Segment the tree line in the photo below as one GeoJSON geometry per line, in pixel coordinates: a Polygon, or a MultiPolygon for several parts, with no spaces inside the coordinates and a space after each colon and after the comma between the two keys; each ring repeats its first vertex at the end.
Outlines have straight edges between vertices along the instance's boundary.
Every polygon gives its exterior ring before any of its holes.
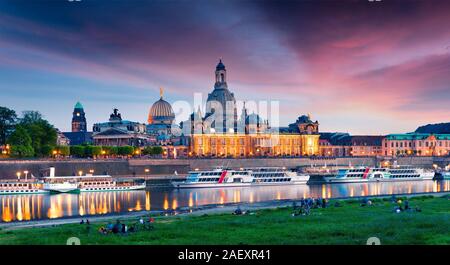
{"type": "Polygon", "coordinates": [[[37,111],[24,111],[20,118],[15,111],[5,107],[0,107],[0,146],[9,146],[9,155],[12,157],[22,158],[29,157],[66,157],[71,156],[80,158],[106,156],[110,157],[121,156],[126,156],[149,155],[153,156],[163,154],[163,149],[157,145],[153,147],[149,146],[142,149],[130,146],[96,146],[87,144],[71,146],[57,146],[57,130],[48,121],[43,118],[42,114],[37,111]]]}

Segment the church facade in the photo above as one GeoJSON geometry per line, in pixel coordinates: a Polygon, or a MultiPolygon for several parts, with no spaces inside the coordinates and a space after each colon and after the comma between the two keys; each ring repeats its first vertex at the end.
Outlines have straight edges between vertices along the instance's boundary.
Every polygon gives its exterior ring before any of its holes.
{"type": "Polygon", "coordinates": [[[208,94],[206,105],[206,113],[204,117],[199,109],[191,115],[189,120],[181,124],[182,131],[188,136],[189,156],[198,157],[255,157],[262,156],[266,157],[281,156],[309,156],[319,154],[319,146],[318,121],[312,122],[308,116],[302,116],[294,123],[285,128],[271,128],[268,120],[264,120],[256,113],[248,114],[245,104],[239,121],[237,117],[236,99],[228,88],[226,67],[220,59],[215,71],[215,82],[213,91],[208,94]]]}

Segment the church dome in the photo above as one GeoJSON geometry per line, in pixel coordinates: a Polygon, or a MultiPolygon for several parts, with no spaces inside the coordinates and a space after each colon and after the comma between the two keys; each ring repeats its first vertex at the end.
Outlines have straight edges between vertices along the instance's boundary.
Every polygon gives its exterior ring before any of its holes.
{"type": "Polygon", "coordinates": [[[175,118],[175,115],[173,110],[170,104],[162,98],[162,91],[161,93],[161,98],[153,104],[149,111],[148,120],[149,123],[152,124],[156,122],[167,122],[171,123],[175,118]]]}
{"type": "Polygon", "coordinates": [[[221,58],[220,60],[216,67],[216,71],[223,70],[225,70],[225,65],[223,64],[221,58]]]}

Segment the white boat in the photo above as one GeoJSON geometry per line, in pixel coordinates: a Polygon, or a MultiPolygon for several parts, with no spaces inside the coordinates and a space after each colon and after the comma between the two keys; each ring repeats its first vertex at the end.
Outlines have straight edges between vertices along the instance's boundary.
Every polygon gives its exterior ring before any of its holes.
{"type": "Polygon", "coordinates": [[[119,191],[136,190],[145,189],[146,185],[145,181],[141,182],[137,182],[134,180],[118,180],[109,175],[97,175],[87,174],[83,176],[54,176],[54,168],[50,168],[50,177],[44,178],[44,190],[52,192],[57,192],[61,193],[68,192],[84,192],[107,191],[119,191]]]}
{"type": "Polygon", "coordinates": [[[137,182],[133,180],[117,180],[113,178],[109,175],[101,175],[95,176],[91,175],[87,175],[79,178],[78,177],[79,183],[80,192],[84,192],[107,191],[119,191],[138,190],[145,189],[146,185],[145,181],[141,182],[137,182]]]}
{"type": "Polygon", "coordinates": [[[5,195],[26,194],[35,194],[46,193],[49,191],[44,190],[42,186],[43,186],[43,184],[38,182],[18,181],[4,181],[0,182],[0,195],[5,195]]]}
{"type": "Polygon", "coordinates": [[[233,170],[227,169],[217,168],[213,170],[197,171],[199,170],[190,171],[185,181],[174,181],[170,183],[176,188],[211,188],[234,187],[256,186],[275,185],[282,185],[305,184],[309,179],[309,175],[289,171],[283,168],[250,168],[238,170],[233,170]]]}
{"type": "Polygon", "coordinates": [[[324,181],[330,183],[339,183],[360,182],[383,181],[396,181],[419,180],[430,180],[434,178],[434,171],[421,168],[404,167],[396,166],[398,167],[389,168],[359,167],[344,169],[339,169],[336,176],[330,177],[324,177],[324,181]]]}

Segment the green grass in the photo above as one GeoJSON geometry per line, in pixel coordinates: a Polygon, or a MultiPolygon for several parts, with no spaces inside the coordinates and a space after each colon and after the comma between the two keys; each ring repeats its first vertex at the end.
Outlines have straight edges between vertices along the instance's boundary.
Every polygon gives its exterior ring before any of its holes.
{"type": "MultiPolygon", "coordinates": [[[[237,216],[229,214],[219,214],[199,216],[191,216],[187,215],[179,216],[155,217],[155,229],[151,231],[142,231],[126,235],[103,235],[97,232],[98,227],[106,224],[106,222],[93,223],[89,236],[85,225],[71,224],[40,228],[28,228],[17,230],[0,230],[0,244],[65,244],[68,237],[78,237],[83,245],[140,244],[178,244],[182,245],[205,244],[355,244],[360,245],[365,244],[369,237],[379,237],[382,244],[450,244],[450,202],[448,197],[435,198],[428,196],[423,196],[410,199],[410,207],[419,206],[423,212],[411,212],[393,213],[394,206],[389,200],[375,199],[373,206],[361,207],[359,201],[354,200],[340,201],[342,207],[333,207],[334,201],[330,201],[330,207],[325,209],[312,209],[310,216],[291,217],[292,208],[283,208],[260,210],[253,215],[247,215],[237,216]]],[[[137,220],[123,219],[125,223],[130,224],[137,220]]]]}

